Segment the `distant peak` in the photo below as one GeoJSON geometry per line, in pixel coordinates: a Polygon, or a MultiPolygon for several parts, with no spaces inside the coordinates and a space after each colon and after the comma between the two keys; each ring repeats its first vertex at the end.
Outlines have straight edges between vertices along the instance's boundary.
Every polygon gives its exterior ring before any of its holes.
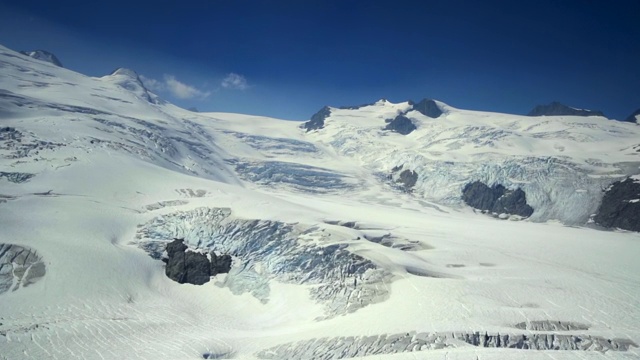
{"type": "Polygon", "coordinates": [[[640,124],[640,109],[639,109],[634,112],[628,117],[623,121],[628,122],[640,124]]]}
{"type": "Polygon", "coordinates": [[[25,55],[38,60],[43,61],[50,63],[59,67],[63,67],[62,63],[59,60],[55,55],[47,51],[43,50],[36,50],[32,51],[20,51],[21,54],[25,55]]]}
{"type": "Polygon", "coordinates": [[[595,116],[599,116],[606,117],[601,111],[584,109],[579,109],[568,106],[561,103],[557,101],[554,101],[546,105],[538,105],[527,114],[529,116],[595,116]]]}

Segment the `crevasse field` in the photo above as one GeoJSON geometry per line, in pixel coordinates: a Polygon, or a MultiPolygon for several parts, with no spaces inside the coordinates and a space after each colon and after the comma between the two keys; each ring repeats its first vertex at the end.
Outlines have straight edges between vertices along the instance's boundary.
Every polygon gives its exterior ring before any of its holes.
{"type": "Polygon", "coordinates": [[[640,359],[640,235],[631,232],[602,230],[588,223],[609,183],[639,172],[640,126],[593,117],[531,117],[462,110],[437,102],[445,114],[434,120],[412,110],[409,103],[394,104],[384,100],[355,109],[332,108],[323,128],[307,132],[296,122],[238,114],[189,112],[165,102],[146,90],[133,71],[122,69],[102,78],[89,77],[0,48],[0,359],[479,359],[640,359]],[[234,258],[230,273],[217,275],[204,285],[179,284],[166,277],[161,257],[166,243],[180,237],[193,249],[230,254],[234,258]],[[523,189],[534,212],[530,218],[501,220],[475,211],[462,203],[461,188],[475,180],[523,189]],[[407,136],[381,129],[399,113],[405,113],[418,128],[407,136]],[[398,184],[398,168],[413,170],[420,175],[410,192],[398,184]]]}

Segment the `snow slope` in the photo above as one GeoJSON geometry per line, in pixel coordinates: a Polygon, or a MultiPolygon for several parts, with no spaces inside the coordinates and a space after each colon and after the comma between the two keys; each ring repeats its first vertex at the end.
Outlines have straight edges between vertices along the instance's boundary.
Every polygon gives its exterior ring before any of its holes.
{"type": "MultiPolygon", "coordinates": [[[[637,168],[622,165],[636,158],[624,147],[633,145],[634,126],[574,118],[534,120],[507,115],[470,112],[447,107],[444,117],[430,120],[408,112],[419,129],[407,136],[383,132],[384,118],[406,110],[408,105],[382,102],[356,110],[333,110],[324,130],[306,133],[295,122],[236,114],[190,112],[161,101],[137,83],[135,73],[126,70],[100,78],[91,78],[0,48],[0,243],[31,250],[44,265],[44,273],[0,256],[0,286],[11,280],[10,290],[0,293],[0,359],[52,358],[141,359],[257,358],[312,359],[361,357],[375,359],[520,359],[632,359],[640,357],[640,290],[639,239],[637,234],[566,226],[559,222],[499,221],[467,211],[453,199],[465,178],[522,183],[534,208],[543,209],[544,200],[535,200],[550,184],[530,173],[549,157],[548,174],[572,177],[551,180],[589,191],[637,168]],[[234,255],[232,271],[201,286],[175,283],[166,277],[158,254],[172,237],[183,237],[192,248],[213,249],[234,255]],[[392,167],[402,164],[425,174],[428,167],[434,179],[419,178],[419,193],[409,194],[393,189],[386,177],[392,167]],[[490,172],[510,160],[515,170],[490,172]],[[531,159],[532,168],[520,165],[521,159],[531,159]],[[24,268],[21,287],[14,283],[24,268]]],[[[551,197],[545,214],[560,213],[551,197]]],[[[570,192],[559,189],[552,196],[564,196],[570,192]]],[[[538,215],[537,221],[555,217],[538,215]]]]}

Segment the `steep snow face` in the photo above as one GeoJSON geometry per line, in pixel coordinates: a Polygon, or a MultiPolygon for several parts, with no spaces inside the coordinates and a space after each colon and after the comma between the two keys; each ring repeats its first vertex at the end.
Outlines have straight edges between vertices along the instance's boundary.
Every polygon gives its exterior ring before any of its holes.
{"type": "Polygon", "coordinates": [[[137,73],[132,70],[124,68],[119,68],[109,75],[102,78],[102,80],[116,84],[131,92],[140,98],[155,104],[160,104],[164,102],[156,95],[152,93],[147,89],[145,87],[137,73]]]}
{"type": "Polygon", "coordinates": [[[324,128],[307,134],[309,139],[332,147],[342,156],[354,158],[371,171],[386,176],[396,167],[417,172],[418,178],[413,190],[416,195],[432,201],[453,206],[460,205],[461,191],[466,184],[477,180],[489,185],[500,184],[512,190],[522,188],[526,193],[527,202],[535,209],[531,219],[537,221],[556,219],[569,224],[583,224],[597,208],[602,196],[602,189],[619,178],[639,172],[640,154],[634,150],[640,131],[636,125],[608,121],[602,117],[549,116],[541,118],[461,110],[439,103],[444,114],[435,120],[411,109],[408,103],[392,104],[385,101],[357,109],[331,109],[330,115],[324,120],[324,128]],[[385,119],[394,119],[399,113],[410,119],[417,129],[406,136],[383,131],[385,119]]]}

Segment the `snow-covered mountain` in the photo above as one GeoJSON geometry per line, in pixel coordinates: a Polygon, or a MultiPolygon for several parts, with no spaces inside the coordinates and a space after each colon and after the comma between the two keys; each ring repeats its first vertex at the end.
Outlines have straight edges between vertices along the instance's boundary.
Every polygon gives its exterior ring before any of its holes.
{"type": "Polygon", "coordinates": [[[528,113],[528,116],[595,116],[606,117],[602,112],[597,110],[579,109],[568,106],[556,101],[555,101],[545,105],[538,105],[528,113]]]}
{"type": "MultiPolygon", "coordinates": [[[[223,113],[196,113],[168,104],[146,89],[134,71],[121,69],[101,78],[92,78],[0,47],[0,320],[0,358],[144,358],[341,359],[359,357],[374,359],[437,359],[572,358],[599,357],[630,359],[640,356],[639,234],[583,227],[598,208],[608,185],[638,173],[639,126],[597,117],[555,116],[540,118],[461,110],[433,100],[395,104],[385,100],[357,107],[323,109],[305,124],[263,117],[223,113]],[[202,285],[180,284],[165,276],[166,246],[180,238],[197,265],[172,261],[172,270],[203,271],[209,280],[202,285]],[[501,221],[475,213],[464,201],[467,196],[491,206],[490,212],[532,208],[531,217],[520,221],[501,221]],[[231,258],[230,272],[210,277],[209,264],[228,254],[231,258]]],[[[607,207],[615,210],[620,200],[612,199],[607,207]]],[[[495,215],[516,220],[524,216],[495,215]]]]}

